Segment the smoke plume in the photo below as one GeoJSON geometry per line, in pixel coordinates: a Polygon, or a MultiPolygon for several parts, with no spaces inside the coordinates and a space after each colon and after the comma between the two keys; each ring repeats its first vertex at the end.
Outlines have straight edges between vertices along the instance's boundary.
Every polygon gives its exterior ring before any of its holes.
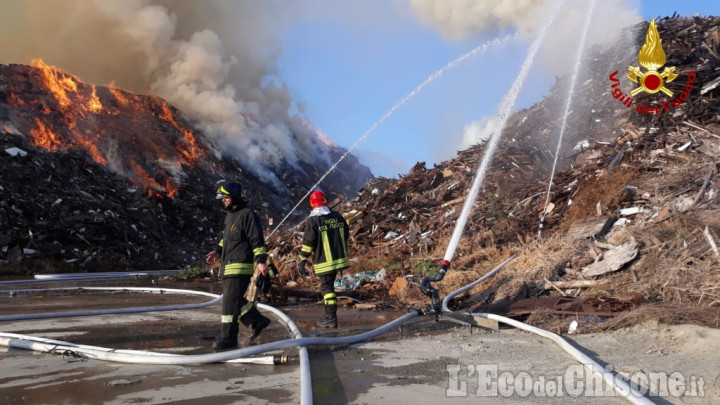
{"type": "MultiPolygon", "coordinates": [[[[473,36],[490,34],[505,30],[515,31],[529,42],[546,19],[546,15],[554,0],[411,0],[411,7],[422,23],[432,26],[450,40],[462,40],[473,36]]],[[[549,29],[547,36],[538,53],[538,67],[551,76],[562,77],[572,73],[576,52],[579,46],[576,42],[584,28],[588,2],[564,1],[554,23],[549,29]]],[[[637,6],[633,0],[598,0],[587,35],[586,49],[602,50],[617,43],[621,38],[625,29],[641,21],[637,6]]],[[[486,119],[467,125],[462,136],[462,148],[481,141],[493,130],[491,120],[486,119]]]]}
{"type": "Polygon", "coordinates": [[[122,0],[11,0],[0,3],[0,32],[6,40],[0,55],[2,63],[26,63],[38,57],[91,83],[110,84],[133,91],[158,95],[177,107],[206,135],[215,153],[234,157],[256,174],[279,188],[283,187],[274,172],[288,164],[298,169],[300,160],[331,164],[327,146],[318,140],[315,129],[303,116],[291,113],[293,104],[287,87],[272,80],[279,47],[271,28],[284,4],[275,0],[258,2],[211,0],[122,0]]]}
{"type": "MultiPolygon", "coordinates": [[[[450,40],[461,40],[476,35],[491,33],[495,31],[512,30],[530,40],[546,19],[546,14],[553,0],[411,0],[412,9],[422,22],[433,27],[450,40]]],[[[577,46],[572,42],[581,31],[585,20],[584,16],[588,6],[586,2],[564,1],[559,15],[550,30],[540,53],[542,67],[555,76],[569,73],[570,67],[566,61],[571,60],[577,46]]],[[[623,29],[641,21],[635,2],[631,0],[604,0],[595,8],[592,25],[589,29],[587,49],[593,46],[607,47],[617,42],[623,29]]]]}

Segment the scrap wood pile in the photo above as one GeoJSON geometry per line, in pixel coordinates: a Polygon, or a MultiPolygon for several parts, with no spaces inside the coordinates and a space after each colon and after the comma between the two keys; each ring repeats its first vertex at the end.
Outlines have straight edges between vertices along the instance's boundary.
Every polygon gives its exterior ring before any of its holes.
{"type": "MultiPolygon", "coordinates": [[[[523,306],[540,297],[558,297],[578,303],[556,307],[538,304],[538,312],[562,315],[574,307],[607,318],[650,305],[705,306],[707,312],[686,310],[682,321],[712,325],[720,306],[720,255],[717,248],[720,230],[720,180],[720,68],[720,17],[666,18],[657,22],[669,66],[676,66],[677,81],[665,84],[677,95],[683,92],[692,71],[696,79],[685,101],[662,114],[637,113],[636,105],[673,101],[668,97],[638,94],[632,109],[613,99],[608,75],[618,69],[624,77],[628,65],[637,65],[637,52],[644,40],[647,23],[636,27],[634,45],[619,47],[593,57],[583,85],[584,100],[571,111],[549,196],[547,192],[557,139],[558,107],[566,95],[566,81],[560,80],[545,100],[512,116],[474,206],[448,276],[438,286],[444,295],[478,278],[513,253],[519,255],[496,276],[465,293],[452,304],[456,308],[518,302],[523,306]]],[[[398,300],[413,304],[426,304],[428,300],[412,288],[398,295],[398,285],[406,287],[405,276],[423,274],[419,263],[439,265],[485,148],[479,144],[459,153],[456,158],[428,168],[421,162],[399,180],[379,179],[368,182],[355,199],[335,204],[351,223],[353,257],[378,258],[393,267],[380,287],[373,285],[373,291],[391,294],[374,296],[374,302],[398,300]]],[[[285,231],[274,254],[292,274],[301,238],[299,227],[285,231]]],[[[558,317],[533,317],[530,310],[510,313],[542,323],[558,317]]],[[[315,288],[313,280],[294,280],[300,287],[315,288]]]]}
{"type": "MultiPolygon", "coordinates": [[[[277,174],[286,188],[281,190],[268,186],[267,180],[254,175],[235,158],[213,154],[208,146],[213,144],[174,107],[158,97],[133,93],[112,87],[91,85],[68,73],[40,62],[32,65],[0,64],[0,221],[0,275],[26,276],[38,273],[173,269],[198,266],[205,255],[219,240],[223,217],[222,206],[214,197],[220,181],[240,178],[247,190],[247,197],[265,223],[287,211],[297,197],[330,166],[325,162],[299,162],[277,174]]],[[[335,171],[328,176],[327,189],[336,193],[351,193],[373,177],[368,168],[348,154],[335,171]]],[[[344,154],[344,149],[329,145],[328,153],[333,160],[344,154]]]]}
{"type": "MultiPolygon", "coordinates": [[[[628,66],[638,66],[638,52],[645,38],[647,23],[634,27],[628,41],[586,58],[558,154],[557,148],[570,79],[562,76],[544,100],[510,117],[470,215],[446,278],[436,285],[444,295],[475,280],[514,253],[518,256],[494,277],[453,300],[455,309],[507,304],[511,314],[539,323],[558,319],[573,311],[605,324],[647,307],[692,305],[682,320],[709,323],[720,308],[718,175],[720,148],[720,17],[662,18],[657,23],[668,67],[675,67],[676,79],[664,84],[675,96],[639,93],[630,108],[613,96],[612,77],[621,79],[624,93],[629,93],[628,66]],[[531,305],[546,297],[563,300],[544,302],[536,312],[531,305]],[[647,107],[658,106],[659,114],[647,114],[647,107]]],[[[223,176],[242,177],[263,220],[280,217],[306,190],[307,178],[318,178],[323,168],[303,165],[304,170],[280,175],[291,191],[286,196],[268,189],[231,160],[212,161],[211,167],[183,168],[187,176],[176,199],[153,196],[79,151],[46,151],[28,142],[36,117],[58,125],[51,129],[67,132],[68,110],[56,108],[45,92],[28,93],[42,87],[38,72],[23,65],[0,65],[0,197],[0,273],[15,274],[43,271],[91,271],[117,267],[147,270],[167,265],[204,267],[203,255],[216,243],[222,215],[214,198],[215,182],[223,176]]],[[[355,196],[343,186],[368,174],[355,160],[341,167],[332,185],[321,184],[351,225],[351,267],[344,275],[359,274],[340,295],[378,306],[426,305],[429,301],[411,283],[438,270],[486,147],[481,143],[458,153],[456,158],[428,167],[421,161],[400,179],[372,178],[355,196]]],[[[317,279],[295,276],[305,212],[296,212],[287,226],[267,238],[271,254],[281,271],[272,299],[318,299],[317,279]]],[[[162,140],[180,140],[177,128],[167,122],[151,122],[162,140]]],[[[137,112],[101,117],[111,120],[102,128],[122,129],[137,112]]],[[[161,117],[162,101],[138,98],[152,119],[161,117]]],[[[109,88],[97,87],[103,105],[115,105],[109,88]]],[[[178,115],[175,123],[185,129],[188,124],[178,115]]],[[[146,166],[146,172],[167,168],[146,166]]]]}
{"type": "MultiPolygon", "coordinates": [[[[416,260],[438,264],[442,255],[438,250],[452,232],[465,200],[465,195],[473,179],[478,154],[485,148],[481,144],[459,153],[456,159],[445,162],[431,169],[426,168],[424,163],[417,163],[408,175],[399,180],[381,178],[369,181],[359,192],[355,199],[344,201],[336,199],[329,204],[332,208],[341,212],[351,226],[351,255],[356,258],[382,257],[389,263],[401,264],[392,275],[408,272],[414,266],[407,264],[416,260]]],[[[298,279],[294,274],[305,221],[296,226],[271,236],[268,241],[275,262],[282,270],[281,282],[291,281],[292,288],[297,288],[296,282],[313,289],[314,281],[298,279]]],[[[504,221],[499,197],[477,199],[475,213],[469,227],[483,233],[475,239],[484,244],[491,245],[504,238],[515,238],[515,234],[507,231],[494,234],[487,224],[504,221]]],[[[394,277],[389,277],[384,287],[387,292],[394,277]]],[[[528,159],[532,161],[531,155],[527,154],[528,159]]],[[[356,271],[351,265],[350,272],[356,271]]]]}

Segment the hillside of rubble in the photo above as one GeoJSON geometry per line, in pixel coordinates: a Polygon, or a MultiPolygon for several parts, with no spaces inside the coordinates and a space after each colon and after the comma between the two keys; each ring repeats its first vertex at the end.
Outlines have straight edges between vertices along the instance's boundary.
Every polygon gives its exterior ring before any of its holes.
{"type": "MultiPolygon", "coordinates": [[[[613,95],[614,77],[625,94],[635,86],[627,77],[629,66],[638,66],[638,52],[646,38],[648,22],[628,29],[629,41],[608,50],[588,52],[578,79],[564,131],[559,137],[571,79],[560,76],[543,101],[511,115],[445,279],[435,284],[441,297],[481,277],[504,260],[515,257],[494,276],[452,300],[451,308],[503,314],[554,330],[574,319],[582,332],[621,327],[649,317],[671,323],[681,322],[720,327],[720,212],[718,172],[720,160],[720,17],[665,18],[656,21],[668,67],[674,67],[675,80],[663,82],[672,97],[663,93],[634,95],[631,107],[613,95]]],[[[183,163],[184,178],[173,197],[156,192],[169,189],[168,183],[147,184],[119,175],[83,149],[50,150],[29,141],[37,116],[51,115],[57,129],[67,125],[68,117],[54,115],[53,102],[28,94],[39,72],[25,65],[4,65],[0,67],[0,164],[2,168],[0,214],[0,274],[29,275],[42,272],[150,269],[181,267],[197,270],[186,278],[199,283],[216,282],[213,271],[203,263],[204,254],[216,239],[221,213],[213,196],[218,179],[242,175],[252,193],[249,198],[268,223],[268,248],[281,272],[270,295],[259,298],[271,303],[320,300],[317,278],[299,278],[294,271],[301,240],[305,204],[276,232],[271,233],[270,219],[277,223],[326,167],[304,167],[305,173],[291,172],[282,180],[292,185],[287,195],[272,190],[231,159],[206,157],[213,163],[195,166],[190,158],[183,163]]],[[[421,161],[400,179],[374,178],[348,191],[352,179],[336,177],[330,190],[332,206],[346,217],[351,227],[351,268],[337,281],[342,304],[368,309],[424,307],[431,301],[416,286],[424,277],[437,273],[486,146],[480,143],[432,167],[421,161]]],[[[191,128],[173,108],[154,98],[139,98],[134,102],[150,112],[146,121],[137,125],[150,125],[186,152],[192,143],[180,128],[191,128]],[[171,113],[175,120],[152,120],[171,113]]],[[[366,170],[351,156],[334,176],[366,170]]],[[[167,167],[142,167],[157,178],[174,179],[167,167]]],[[[120,103],[111,89],[99,88],[97,94],[105,101],[120,103]]]]}
{"type": "MultiPolygon", "coordinates": [[[[224,212],[214,194],[223,180],[239,179],[245,185],[248,199],[268,228],[277,223],[347,149],[326,144],[329,162],[317,161],[283,165],[276,175],[283,183],[282,190],[261,178],[234,157],[211,149],[212,143],[173,106],[157,96],[137,94],[113,87],[90,85],[69,73],[35,60],[32,65],[0,65],[0,258],[0,275],[26,276],[39,273],[174,269],[192,267],[217,243],[224,212]]],[[[353,195],[373,174],[349,153],[321,184],[330,195],[353,195]]]]}
{"type": "MultiPolygon", "coordinates": [[[[481,277],[507,258],[517,256],[497,274],[453,300],[452,308],[504,314],[553,329],[577,319],[583,331],[620,327],[648,317],[670,322],[683,322],[720,327],[720,254],[717,247],[720,230],[720,183],[717,179],[720,159],[720,17],[658,19],[657,25],[669,66],[675,66],[676,80],[664,83],[675,98],[654,94],[637,94],[631,108],[612,96],[612,76],[625,79],[629,66],[638,66],[638,51],[644,43],[648,22],[632,28],[632,45],[620,46],[586,58],[559,151],[557,166],[550,188],[547,184],[551,174],[569,79],[560,77],[545,99],[511,117],[444,281],[437,283],[441,297],[481,277]],[[640,104],[649,109],[658,106],[660,114],[638,113],[640,104]]],[[[429,167],[421,161],[400,180],[381,178],[368,182],[355,199],[333,202],[350,222],[355,260],[339,285],[344,286],[345,304],[372,308],[414,306],[424,307],[431,302],[414,284],[437,271],[485,148],[482,143],[460,152],[454,159],[429,167]]],[[[293,296],[320,299],[307,292],[318,289],[315,280],[298,278],[293,271],[301,236],[302,224],[269,240],[282,271],[280,292],[270,300],[286,300],[293,296]]]]}

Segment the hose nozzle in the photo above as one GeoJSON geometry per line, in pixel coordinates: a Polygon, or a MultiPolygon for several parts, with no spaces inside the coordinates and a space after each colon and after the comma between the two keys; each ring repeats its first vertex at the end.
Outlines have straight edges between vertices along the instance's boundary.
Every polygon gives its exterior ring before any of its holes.
{"type": "Polygon", "coordinates": [[[438,282],[442,280],[450,266],[450,262],[447,260],[443,260],[441,263],[440,270],[437,274],[425,277],[422,282],[420,288],[422,293],[432,298],[432,304],[433,312],[438,313],[440,312],[439,290],[435,288],[430,284],[433,282],[438,282]]]}
{"type": "Polygon", "coordinates": [[[425,295],[432,296],[432,290],[436,290],[429,284],[432,282],[438,282],[442,280],[450,266],[450,262],[447,260],[443,260],[441,263],[440,270],[437,274],[425,277],[421,284],[421,290],[425,295]]]}

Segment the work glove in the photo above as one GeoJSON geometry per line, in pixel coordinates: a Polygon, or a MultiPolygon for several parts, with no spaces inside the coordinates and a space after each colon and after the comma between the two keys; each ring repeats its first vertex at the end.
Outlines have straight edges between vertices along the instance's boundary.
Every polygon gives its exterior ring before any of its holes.
{"type": "Polygon", "coordinates": [[[297,271],[300,276],[303,277],[306,275],[306,271],[305,267],[306,263],[306,260],[300,260],[298,264],[298,266],[297,271]]]}
{"type": "Polygon", "coordinates": [[[279,271],[277,268],[274,264],[275,263],[269,263],[268,266],[268,276],[271,278],[278,277],[279,275],[279,271]]]}
{"type": "Polygon", "coordinates": [[[270,277],[267,275],[258,274],[256,278],[256,283],[255,283],[258,290],[265,294],[269,293],[271,286],[270,277]]]}

